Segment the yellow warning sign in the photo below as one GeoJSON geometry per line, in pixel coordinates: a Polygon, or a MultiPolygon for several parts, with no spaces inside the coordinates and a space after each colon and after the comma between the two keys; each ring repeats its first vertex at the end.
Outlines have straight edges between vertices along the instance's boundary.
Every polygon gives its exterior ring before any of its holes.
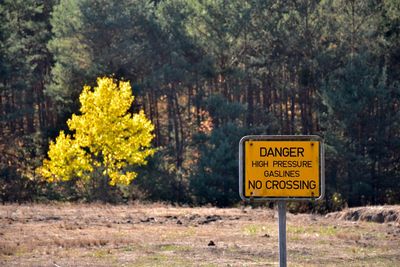
{"type": "Polygon", "coordinates": [[[323,153],[322,152],[321,139],[316,136],[286,136],[282,137],[274,136],[269,141],[267,136],[250,136],[242,138],[240,146],[241,170],[240,192],[243,199],[259,198],[266,199],[287,198],[317,199],[323,196],[323,188],[322,175],[323,165],[321,162],[323,153]]]}

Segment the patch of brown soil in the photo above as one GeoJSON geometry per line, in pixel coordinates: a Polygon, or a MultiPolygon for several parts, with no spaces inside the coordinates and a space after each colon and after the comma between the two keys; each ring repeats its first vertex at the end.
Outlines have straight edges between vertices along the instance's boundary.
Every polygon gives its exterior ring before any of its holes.
{"type": "MultiPolygon", "coordinates": [[[[260,208],[240,208],[220,209],[212,207],[189,208],[156,204],[148,205],[135,204],[131,205],[83,205],[66,203],[46,205],[0,205],[0,266],[171,266],[277,266],[279,257],[278,248],[278,223],[276,210],[260,208]]],[[[344,266],[351,262],[351,266],[400,266],[400,227],[393,223],[371,223],[342,220],[338,214],[326,217],[310,214],[287,214],[287,242],[288,266],[344,266]]],[[[383,221],[387,220],[385,214],[382,210],[383,221]]]]}

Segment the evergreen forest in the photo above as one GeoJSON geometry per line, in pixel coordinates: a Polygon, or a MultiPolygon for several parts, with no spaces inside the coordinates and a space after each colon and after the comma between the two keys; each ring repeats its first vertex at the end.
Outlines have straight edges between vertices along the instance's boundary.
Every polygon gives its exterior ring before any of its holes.
{"type": "MultiPolygon", "coordinates": [[[[324,200],[317,202],[301,202],[293,204],[297,210],[326,212],[353,205],[400,204],[400,1],[396,0],[83,0],[0,0],[0,198],[1,202],[52,201],[102,201],[120,203],[137,200],[196,205],[234,206],[240,203],[238,188],[238,148],[240,137],[247,135],[318,135],[324,138],[326,193],[324,200]],[[79,97],[85,85],[96,86],[97,77],[110,77],[116,81],[129,81],[134,99],[128,111],[133,114],[143,112],[154,126],[151,146],[155,150],[144,165],[129,164],[122,167],[138,175],[128,184],[109,185],[107,173],[98,172],[95,179],[82,181],[77,177],[49,184],[38,169],[48,157],[49,143],[55,140],[60,132],[73,133],[66,123],[73,114],[80,114],[79,97]]],[[[85,127],[95,127],[89,121],[85,127]]]]}

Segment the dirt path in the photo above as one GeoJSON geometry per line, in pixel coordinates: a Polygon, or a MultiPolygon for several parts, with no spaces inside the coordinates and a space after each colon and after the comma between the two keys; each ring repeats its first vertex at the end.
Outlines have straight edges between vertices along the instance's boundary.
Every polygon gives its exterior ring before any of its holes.
{"type": "MultiPolygon", "coordinates": [[[[132,205],[126,206],[59,204],[55,205],[10,205],[0,206],[0,266],[167,266],[278,266],[278,241],[277,212],[269,209],[249,209],[186,208],[158,205],[132,205]]],[[[396,221],[383,223],[344,220],[338,216],[295,215],[287,214],[288,266],[400,266],[400,226],[396,221]]]]}

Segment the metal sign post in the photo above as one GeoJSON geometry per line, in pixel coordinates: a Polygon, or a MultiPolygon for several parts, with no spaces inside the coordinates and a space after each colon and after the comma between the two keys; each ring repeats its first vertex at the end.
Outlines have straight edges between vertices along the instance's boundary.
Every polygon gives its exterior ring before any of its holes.
{"type": "Polygon", "coordinates": [[[285,200],[281,200],[279,201],[278,202],[278,206],[279,226],[279,266],[282,267],[287,267],[287,263],[286,236],[286,202],[285,200]]]}
{"type": "Polygon", "coordinates": [[[268,201],[275,200],[278,204],[279,226],[279,259],[280,267],[287,267],[286,231],[286,200],[314,200],[323,199],[325,190],[324,171],[324,153],[323,138],[314,135],[302,136],[296,135],[286,136],[252,135],[243,137],[239,143],[239,193],[242,199],[246,201],[268,201]]]}

